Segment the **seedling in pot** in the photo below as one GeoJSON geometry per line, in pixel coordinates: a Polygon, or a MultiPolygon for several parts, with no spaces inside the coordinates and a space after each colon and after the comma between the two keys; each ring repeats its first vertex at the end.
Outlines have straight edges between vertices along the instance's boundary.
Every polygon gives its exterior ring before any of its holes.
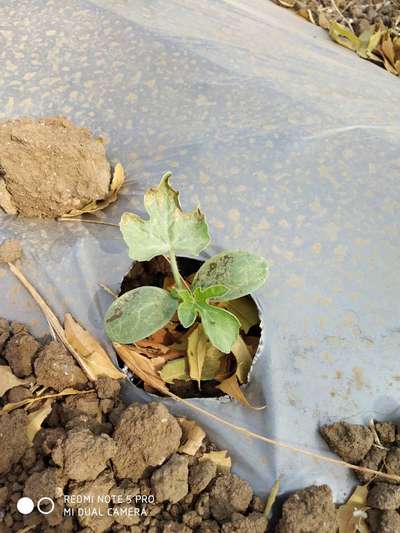
{"type": "Polygon", "coordinates": [[[197,208],[188,214],[182,211],[179,200],[179,193],[170,186],[169,180],[171,173],[166,173],[157,187],[149,189],[144,196],[144,206],[150,216],[146,221],[135,214],[126,213],[121,217],[120,228],[131,258],[137,261],[149,261],[158,256],[164,256],[169,263],[173,280],[169,287],[142,286],[125,293],[113,302],[106,313],[104,321],[106,333],[113,342],[124,345],[131,345],[142,342],[178,318],[180,325],[187,330],[185,349],[187,353],[182,357],[168,357],[161,369],[157,361],[157,370],[164,381],[171,383],[176,379],[195,379],[200,386],[202,380],[214,379],[223,366],[223,355],[233,353],[237,361],[234,373],[241,384],[246,381],[252,358],[250,351],[240,335],[241,330],[247,332],[250,327],[259,322],[258,314],[244,297],[263,285],[268,275],[268,264],[263,257],[244,251],[225,251],[206,260],[191,279],[185,279],[179,270],[177,256],[182,255],[198,256],[210,243],[209,229],[203,213],[197,208]],[[211,366],[215,369],[210,375],[202,371],[211,366]]]}

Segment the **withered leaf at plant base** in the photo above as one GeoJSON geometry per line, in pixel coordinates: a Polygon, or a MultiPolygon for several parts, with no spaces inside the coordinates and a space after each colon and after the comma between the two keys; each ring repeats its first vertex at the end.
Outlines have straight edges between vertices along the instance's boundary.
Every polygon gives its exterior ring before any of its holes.
{"type": "Polygon", "coordinates": [[[183,435],[182,436],[182,444],[178,451],[185,454],[193,456],[197,453],[206,435],[203,429],[195,422],[191,420],[184,418],[178,418],[178,421],[181,427],[183,435]]]}
{"type": "Polygon", "coordinates": [[[47,417],[50,413],[52,409],[52,400],[47,400],[42,407],[28,415],[28,422],[26,428],[27,436],[30,443],[32,444],[35,436],[41,428],[42,424],[47,417]]]}
{"type": "Polygon", "coordinates": [[[168,390],[164,382],[160,377],[148,358],[140,354],[130,346],[113,343],[115,350],[123,361],[132,372],[136,376],[149,386],[163,393],[167,393],[168,390]]]}
{"type": "Polygon", "coordinates": [[[239,320],[242,330],[247,334],[250,328],[260,322],[258,310],[256,304],[249,296],[245,296],[240,298],[227,302],[221,304],[224,308],[233,313],[239,320]]]}
{"type": "Polygon", "coordinates": [[[18,402],[11,403],[7,403],[0,412],[10,412],[18,408],[25,406],[29,407],[33,404],[39,401],[46,399],[50,399],[64,396],[75,395],[82,395],[87,394],[93,392],[93,389],[81,391],[70,388],[68,388],[58,393],[45,394],[30,398],[25,399],[18,402]]]}
{"type": "Polygon", "coordinates": [[[162,380],[167,383],[173,384],[175,380],[180,380],[189,381],[190,377],[188,369],[187,359],[184,357],[176,359],[166,362],[160,371],[159,369],[159,374],[162,380]]]}
{"type": "Polygon", "coordinates": [[[92,335],[75,321],[68,312],[64,317],[64,328],[66,337],[68,341],[85,362],[85,363],[96,377],[107,376],[113,379],[123,379],[126,377],[113,363],[108,354],[94,336],[92,335]]]}
{"type": "Polygon", "coordinates": [[[236,373],[230,377],[226,379],[216,387],[221,390],[231,397],[235,399],[245,406],[255,410],[261,410],[265,408],[265,406],[258,407],[254,406],[248,401],[240,387],[236,373]]]}
{"type": "Polygon", "coordinates": [[[217,472],[220,473],[225,474],[230,471],[232,462],[227,450],[223,450],[219,451],[214,451],[204,454],[199,458],[199,462],[209,460],[213,462],[217,467],[217,472]]]}
{"type": "Polygon", "coordinates": [[[121,164],[117,163],[115,167],[112,180],[110,185],[110,189],[108,195],[102,200],[93,201],[88,204],[80,209],[74,209],[69,212],[62,217],[64,218],[70,218],[78,216],[87,213],[93,213],[104,209],[117,200],[119,191],[121,188],[125,180],[124,170],[121,164]]]}
{"type": "Polygon", "coordinates": [[[232,347],[232,352],[236,359],[237,363],[236,374],[240,383],[242,384],[246,382],[249,371],[252,364],[252,357],[249,349],[240,335],[239,335],[236,341],[232,347]]]}
{"type": "Polygon", "coordinates": [[[9,390],[20,385],[25,385],[30,382],[26,381],[28,380],[17,378],[13,373],[11,369],[8,365],[0,365],[0,398],[9,390]]]}
{"type": "Polygon", "coordinates": [[[366,522],[367,514],[366,512],[368,508],[367,503],[368,489],[368,485],[360,485],[355,490],[352,495],[346,503],[338,508],[337,513],[337,522],[339,529],[339,533],[369,533],[369,529],[366,522]]]}
{"type": "Polygon", "coordinates": [[[197,382],[200,388],[202,381],[215,379],[221,367],[221,361],[226,355],[224,354],[213,345],[205,333],[203,327],[199,324],[188,337],[187,356],[189,364],[190,377],[197,382]]]}

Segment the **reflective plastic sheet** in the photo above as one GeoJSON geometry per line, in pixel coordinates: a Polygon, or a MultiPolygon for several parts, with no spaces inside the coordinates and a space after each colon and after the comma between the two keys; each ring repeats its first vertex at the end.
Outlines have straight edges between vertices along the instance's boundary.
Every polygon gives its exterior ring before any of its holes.
{"type": "MultiPolygon", "coordinates": [[[[199,201],[207,216],[214,240],[214,250],[242,248],[262,254],[271,261],[271,278],[258,294],[264,313],[265,347],[248,390],[251,402],[268,405],[263,412],[250,411],[233,402],[194,401],[223,418],[262,434],[313,450],[328,452],[317,431],[320,423],[342,419],[361,422],[397,416],[399,389],[400,302],[399,267],[400,88],[398,79],[331,42],[326,33],[266,0],[100,0],[1,0],[0,5],[0,118],[65,114],[107,139],[109,158],[124,165],[128,179],[118,202],[96,218],[117,223],[122,212],[131,209],[143,214],[142,199],[145,188],[158,182],[164,170],[174,171],[173,185],[182,191],[183,206],[190,208],[199,201]]],[[[117,228],[76,222],[20,220],[1,215],[1,237],[17,237],[23,241],[24,257],[20,267],[61,319],[67,310],[105,343],[101,319],[111,299],[98,284],[116,288],[131,264],[117,228]]],[[[207,418],[169,402],[174,412],[185,412],[199,421],[219,446],[229,448],[236,472],[250,481],[261,496],[267,492],[277,476],[282,475],[282,490],[292,490],[314,483],[330,483],[338,500],[344,498],[354,478],[345,470],[252,440],[207,418]]],[[[49,331],[40,313],[25,289],[3,268],[1,275],[0,315],[29,323],[38,336],[49,331]]],[[[130,400],[150,398],[143,392],[127,385],[125,393],[130,400]]]]}

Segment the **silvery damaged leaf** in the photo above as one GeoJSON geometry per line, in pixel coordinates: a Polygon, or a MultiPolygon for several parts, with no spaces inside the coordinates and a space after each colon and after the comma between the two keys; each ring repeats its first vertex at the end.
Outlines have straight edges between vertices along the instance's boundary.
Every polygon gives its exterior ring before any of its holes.
{"type": "Polygon", "coordinates": [[[179,194],[169,184],[170,173],[166,173],[163,177],[158,187],[152,188],[146,192],[144,199],[144,205],[149,215],[149,220],[144,220],[135,214],[123,213],[120,223],[120,228],[124,239],[129,249],[129,257],[141,261],[149,260],[158,255],[169,255],[172,249],[174,254],[184,253],[197,255],[209,245],[210,238],[205,218],[199,208],[194,209],[191,213],[184,213],[181,208],[179,200],[179,194]]]}
{"type": "Polygon", "coordinates": [[[244,251],[227,251],[219,254],[205,261],[198,271],[193,281],[193,288],[199,287],[205,289],[211,286],[225,286],[228,290],[221,296],[216,296],[212,298],[216,301],[223,301],[232,300],[248,294],[260,287],[266,281],[268,274],[268,263],[263,257],[244,251]]]}
{"type": "Polygon", "coordinates": [[[123,344],[130,344],[142,339],[150,335],[164,326],[172,318],[176,311],[178,305],[178,301],[170,296],[166,290],[157,287],[143,286],[132,290],[124,294],[113,302],[107,311],[104,320],[105,329],[107,334],[112,341],[123,344]]]}

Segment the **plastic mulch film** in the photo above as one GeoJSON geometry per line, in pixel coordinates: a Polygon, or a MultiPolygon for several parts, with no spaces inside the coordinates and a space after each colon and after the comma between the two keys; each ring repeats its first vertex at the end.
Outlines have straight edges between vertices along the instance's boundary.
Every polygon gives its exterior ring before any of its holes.
{"type": "MultiPolygon", "coordinates": [[[[123,163],[128,178],[118,202],[96,218],[117,223],[123,210],[141,211],[144,189],[158,182],[164,170],[173,170],[173,185],[181,190],[183,205],[188,208],[200,201],[210,224],[216,249],[249,249],[271,260],[271,278],[258,295],[262,305],[265,332],[264,347],[248,390],[250,401],[268,406],[263,412],[250,411],[233,402],[193,401],[224,418],[257,432],[312,450],[328,452],[318,434],[318,424],[339,419],[362,422],[392,416],[398,408],[399,389],[400,305],[399,266],[400,87],[397,79],[332,43],[324,32],[265,0],[228,1],[218,0],[129,0],[88,2],[79,0],[0,1],[0,117],[66,115],[107,139],[110,159],[123,163]]],[[[24,243],[23,271],[60,317],[67,311],[104,342],[101,319],[111,299],[98,283],[116,289],[131,264],[117,228],[76,222],[20,220],[1,215],[1,237],[17,237],[24,243]]],[[[345,470],[257,442],[193,412],[185,410],[205,427],[219,446],[230,450],[237,473],[251,482],[260,496],[266,493],[277,476],[283,475],[282,488],[289,491],[314,483],[330,483],[338,500],[345,496],[353,477],[345,470]]],[[[45,334],[49,330],[34,302],[7,270],[1,270],[0,315],[32,324],[34,334],[45,334]]],[[[150,399],[144,392],[128,386],[125,393],[130,400],[150,399]]],[[[169,401],[176,413],[186,411],[169,401]]]]}

